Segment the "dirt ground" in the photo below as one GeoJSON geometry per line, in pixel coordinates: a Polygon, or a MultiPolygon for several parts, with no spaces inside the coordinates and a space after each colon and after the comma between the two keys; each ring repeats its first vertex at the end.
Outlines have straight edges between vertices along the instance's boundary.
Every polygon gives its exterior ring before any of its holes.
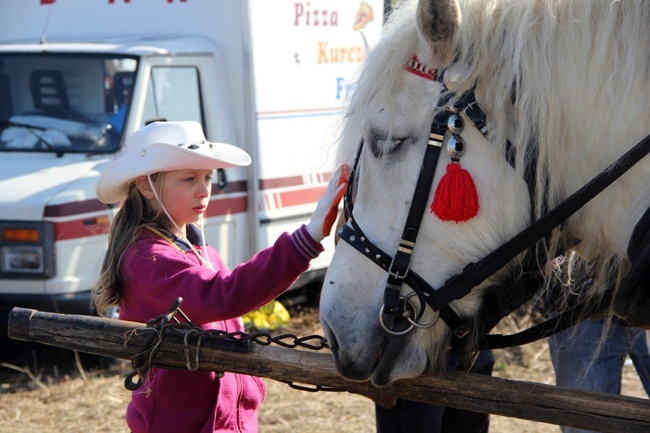
{"type": "MultiPolygon", "coordinates": [[[[31,360],[2,363],[0,369],[0,433],[27,433],[49,431],[73,433],[103,432],[110,433],[127,433],[123,414],[131,394],[123,386],[123,380],[130,371],[130,364],[125,361],[118,361],[105,368],[86,369],[46,366],[38,354],[33,354],[31,360]]],[[[331,432],[375,433],[374,404],[367,398],[349,393],[329,392],[311,392],[295,390],[282,383],[265,379],[268,395],[259,412],[260,433],[308,432],[312,433],[331,432]]],[[[554,384],[554,376],[545,340],[517,348],[494,351],[497,360],[494,376],[504,378],[549,384],[554,384]]],[[[560,431],[558,426],[513,418],[491,415],[490,433],[548,433],[560,431]]],[[[291,323],[281,331],[303,336],[321,334],[316,310],[292,311],[291,323]]],[[[647,398],[633,366],[625,366],[623,395],[647,398]]],[[[522,325],[515,319],[508,318],[503,326],[510,327],[512,332],[522,325]]],[[[69,366],[76,365],[72,357],[69,366]]]]}

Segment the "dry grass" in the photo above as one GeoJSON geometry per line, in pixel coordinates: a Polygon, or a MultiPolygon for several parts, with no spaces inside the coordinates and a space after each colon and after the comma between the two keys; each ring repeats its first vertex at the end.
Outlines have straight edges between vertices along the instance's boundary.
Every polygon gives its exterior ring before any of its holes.
{"type": "MultiPolygon", "coordinates": [[[[5,366],[0,369],[0,433],[27,433],[49,431],[63,431],[70,433],[104,432],[109,433],[127,433],[123,414],[131,395],[123,386],[124,378],[130,371],[128,362],[120,361],[105,369],[86,371],[87,380],[72,368],[65,374],[39,367],[11,364],[24,371],[20,372],[5,366]]],[[[374,405],[367,398],[347,393],[319,392],[315,393],[295,390],[285,384],[265,379],[269,394],[259,413],[260,433],[310,432],[336,432],[375,433],[374,405]]],[[[554,376],[545,340],[518,348],[495,351],[497,362],[493,376],[549,384],[554,384],[554,376]]],[[[490,429],[491,433],[558,433],[559,427],[552,425],[492,415],[490,429]]],[[[321,333],[316,311],[293,312],[291,324],[283,330],[301,336],[321,333]]],[[[625,367],[624,394],[639,397],[647,397],[633,367],[625,367]]],[[[502,332],[514,332],[527,318],[513,316],[501,325],[511,329],[502,332]]]]}

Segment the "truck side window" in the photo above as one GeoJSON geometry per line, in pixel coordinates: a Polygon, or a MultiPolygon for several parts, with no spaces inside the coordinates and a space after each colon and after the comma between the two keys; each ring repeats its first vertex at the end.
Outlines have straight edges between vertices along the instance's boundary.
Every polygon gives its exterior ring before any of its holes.
{"type": "Polygon", "coordinates": [[[152,68],[143,115],[143,125],[152,120],[180,121],[191,120],[203,123],[203,116],[201,104],[198,69],[194,67],[169,67],[163,66],[152,68]]]}

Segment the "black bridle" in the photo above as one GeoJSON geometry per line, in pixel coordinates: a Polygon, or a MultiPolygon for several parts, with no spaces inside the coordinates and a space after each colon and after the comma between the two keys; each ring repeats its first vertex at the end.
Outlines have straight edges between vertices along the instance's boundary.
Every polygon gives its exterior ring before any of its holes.
{"type": "MultiPolygon", "coordinates": [[[[426,207],[448,122],[452,112],[447,109],[435,117],[431,125],[427,146],[405,226],[399,246],[393,258],[370,242],[365,234],[354,218],[353,209],[352,189],[355,184],[355,178],[364,144],[361,139],[352,170],[350,171],[344,205],[348,224],[344,224],[338,232],[339,237],[389,273],[384,294],[384,302],[379,314],[380,323],[387,332],[399,335],[407,333],[415,327],[430,327],[435,323],[437,317],[426,325],[419,322],[425,311],[425,305],[430,305],[453,331],[458,338],[464,337],[470,330],[469,325],[446,303],[437,299],[437,292],[421,277],[410,269],[410,259],[426,207]],[[404,298],[400,294],[403,283],[412,287],[420,302],[420,308],[416,311],[415,305],[411,300],[411,296],[404,298]],[[386,323],[385,317],[406,319],[410,323],[404,330],[391,329],[386,323]]],[[[446,101],[441,100],[439,107],[444,105],[446,101]]]]}
{"type": "MultiPolygon", "coordinates": [[[[389,256],[370,241],[353,217],[353,190],[358,167],[364,144],[361,140],[351,172],[344,202],[347,221],[338,232],[339,237],[389,274],[384,293],[384,303],[379,312],[380,324],[385,331],[397,335],[405,334],[415,327],[432,327],[437,319],[425,324],[419,323],[428,304],[446,324],[456,338],[461,339],[467,335],[471,329],[468,320],[458,315],[450,303],[461,298],[523,252],[531,248],[539,241],[550,236],[552,231],[627,171],[650,151],[650,134],[576,192],[515,236],[478,262],[468,264],[462,271],[446,281],[444,285],[435,289],[410,268],[410,260],[430,192],[444,136],[452,117],[461,112],[467,120],[486,137],[485,114],[471,91],[458,98],[458,102],[434,117],[426,150],[401,240],[394,257],[389,256]],[[411,299],[415,295],[400,296],[403,283],[412,288],[420,303],[419,310],[411,299]],[[409,323],[406,327],[397,328],[400,319],[409,323]]],[[[535,332],[528,330],[512,336],[484,336],[480,348],[496,348],[528,342],[548,336],[551,328],[560,330],[568,325],[552,327],[568,317],[577,322],[575,309],[563,313],[547,324],[535,327],[535,332]]],[[[453,96],[449,92],[438,104],[438,108],[444,107],[453,96]]],[[[442,74],[433,74],[433,79],[442,83],[442,74]]],[[[534,192],[534,187],[529,184],[529,190],[534,192]]],[[[528,175],[528,179],[536,177],[528,175]]]]}

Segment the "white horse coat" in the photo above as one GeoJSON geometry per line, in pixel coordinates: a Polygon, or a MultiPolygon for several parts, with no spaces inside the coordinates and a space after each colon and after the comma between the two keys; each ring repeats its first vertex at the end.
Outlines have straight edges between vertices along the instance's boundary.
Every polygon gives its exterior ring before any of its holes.
{"type": "MultiPolygon", "coordinates": [[[[349,106],[339,150],[340,161],[351,165],[360,139],[366,140],[358,165],[354,217],[371,241],[392,256],[399,244],[436,107],[444,88],[442,84],[407,72],[404,67],[414,54],[427,67],[445,72],[445,82],[451,90],[461,92],[475,87],[476,98],[487,113],[489,136],[466,126],[460,134],[468,147],[459,164],[471,173],[477,188],[480,208],[477,216],[466,222],[445,222],[426,212],[411,260],[411,268],[436,288],[469,264],[483,258],[593,178],[650,132],[650,2],[631,0],[424,0],[408,2],[390,16],[384,36],[369,54],[349,106]],[[531,148],[536,150],[536,215],[531,215],[530,199],[523,169],[530,162],[531,148]],[[507,139],[517,151],[514,169],[504,156],[507,139]]],[[[443,322],[399,336],[384,333],[378,320],[387,278],[386,272],[345,243],[339,243],[325,278],[320,305],[321,320],[341,375],[354,380],[371,380],[377,386],[445,367],[450,330],[443,322]]],[[[580,239],[577,250],[599,267],[589,270],[598,278],[591,289],[596,297],[604,291],[612,274],[624,274],[629,265],[626,252],[633,229],[650,204],[650,158],[645,158],[567,221],[546,246],[547,258],[565,253],[558,245],[567,245],[569,240],[580,239]]],[[[450,306],[461,316],[478,320],[485,295],[520,271],[516,260],[450,306]]],[[[451,158],[442,150],[428,204],[451,158]]],[[[422,321],[435,317],[428,307],[422,321]]],[[[478,336],[475,330],[468,341],[475,341],[478,336]]],[[[402,287],[403,297],[412,290],[402,287]]]]}

